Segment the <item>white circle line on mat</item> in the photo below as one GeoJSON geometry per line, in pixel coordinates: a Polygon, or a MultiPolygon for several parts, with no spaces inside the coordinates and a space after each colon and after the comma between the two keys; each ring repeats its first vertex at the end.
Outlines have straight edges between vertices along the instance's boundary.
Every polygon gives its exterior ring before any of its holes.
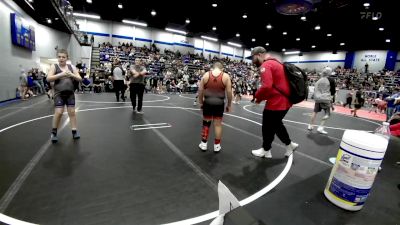
{"type": "Polygon", "coordinates": [[[19,220],[5,215],[0,213],[0,221],[7,224],[14,225],[38,225],[36,224],[35,224],[19,220]]]}
{"type": "MultiPolygon", "coordinates": [[[[308,123],[301,122],[289,120],[284,119],[283,121],[286,122],[293,123],[297,124],[304,125],[308,126],[310,124],[308,123]]],[[[246,108],[253,105],[245,105],[247,106],[243,106],[243,109],[248,112],[256,115],[262,116],[262,114],[260,113],[254,112],[246,108]]],[[[335,130],[339,130],[346,131],[344,130],[349,130],[351,129],[347,129],[338,127],[334,127],[324,126],[324,128],[326,128],[335,130]]],[[[379,124],[371,121],[365,120],[367,121],[375,124],[379,125],[381,124],[379,124]]],[[[368,132],[370,132],[369,130],[368,132]]]]}
{"type": "MultiPolygon", "coordinates": [[[[129,102],[112,102],[96,101],[86,101],[76,100],[76,102],[85,103],[89,103],[106,104],[131,104],[131,102],[127,101],[129,102]]],[[[151,100],[143,101],[144,103],[161,102],[167,101],[171,99],[170,98],[169,96],[166,96],[158,95],[164,97],[164,99],[155,100],[151,100]]]]}
{"type": "Polygon", "coordinates": [[[179,97],[189,99],[195,100],[196,98],[184,96],[183,95],[179,95],[179,97]]]}
{"type": "MultiPolygon", "coordinates": [[[[256,200],[266,194],[275,187],[283,180],[290,170],[293,163],[293,155],[294,154],[290,155],[283,171],[279,174],[277,178],[265,187],[259,191],[248,197],[240,201],[240,205],[243,206],[248,204],[256,200]]],[[[163,225],[182,225],[195,224],[199,223],[216,218],[219,214],[218,210],[200,216],[170,223],[163,225]]],[[[0,214],[0,222],[6,222],[13,221],[12,225],[13,224],[22,225],[36,225],[31,223],[26,222],[7,216],[3,214],[0,214]]],[[[1,133],[10,129],[24,124],[43,119],[48,118],[54,115],[47,115],[18,123],[5,128],[0,130],[0,134],[1,133]]],[[[79,110],[76,112],[82,112],[102,110],[126,108],[130,108],[130,106],[117,106],[113,107],[107,107],[88,109],[79,110]]],[[[198,111],[201,109],[195,108],[174,107],[170,106],[142,106],[145,108],[155,108],[176,109],[180,109],[198,111]]],[[[224,115],[242,119],[244,120],[261,126],[262,124],[244,117],[228,114],[224,114],[224,115]]]]}

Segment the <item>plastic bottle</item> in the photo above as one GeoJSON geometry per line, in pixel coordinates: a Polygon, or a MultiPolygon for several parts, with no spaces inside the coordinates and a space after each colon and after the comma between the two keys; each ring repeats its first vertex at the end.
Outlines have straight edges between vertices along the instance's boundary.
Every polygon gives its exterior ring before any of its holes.
{"type": "MultiPolygon", "coordinates": [[[[383,122],[381,126],[377,128],[374,132],[374,134],[382,136],[388,140],[390,139],[390,126],[389,128],[390,124],[387,122],[383,122]]],[[[380,172],[382,169],[381,165],[380,167],[379,165],[378,171],[380,172]]]]}
{"type": "Polygon", "coordinates": [[[390,127],[389,129],[390,124],[387,122],[383,122],[382,125],[375,130],[374,133],[375,134],[382,136],[389,140],[390,138],[390,127]]]}

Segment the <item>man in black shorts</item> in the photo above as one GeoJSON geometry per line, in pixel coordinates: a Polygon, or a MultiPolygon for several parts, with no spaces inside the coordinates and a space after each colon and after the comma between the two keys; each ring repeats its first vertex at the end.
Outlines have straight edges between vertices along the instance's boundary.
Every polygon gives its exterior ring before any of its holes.
{"type": "Polygon", "coordinates": [[[254,79],[251,85],[252,93],[253,97],[251,101],[253,104],[255,101],[255,95],[260,84],[259,77],[257,74],[254,78],[254,79]]]}
{"type": "Polygon", "coordinates": [[[327,134],[327,133],[324,129],[324,125],[329,118],[330,116],[330,112],[332,99],[330,87],[330,83],[328,78],[332,73],[332,69],[329,67],[325,67],[321,74],[321,78],[316,82],[315,86],[314,95],[315,105],[313,114],[311,119],[311,123],[308,126],[308,130],[312,131],[313,130],[313,126],[315,122],[317,113],[322,111],[323,110],[325,111],[325,115],[322,119],[321,123],[317,130],[319,133],[323,134],[327,134]]]}
{"type": "Polygon", "coordinates": [[[53,119],[53,128],[51,134],[51,140],[54,144],[58,141],[57,134],[57,130],[59,126],[60,121],[64,111],[64,107],[67,106],[67,110],[71,125],[72,133],[74,139],[79,139],[80,136],[77,130],[77,123],[75,111],[74,81],[80,82],[82,79],[79,74],[77,69],[71,65],[67,64],[68,57],[68,53],[65,49],[61,49],[57,51],[58,64],[51,65],[48,75],[47,80],[49,82],[54,82],[54,91],[55,113],[53,119]]]}
{"type": "Polygon", "coordinates": [[[113,66],[112,70],[113,80],[114,81],[113,85],[116,97],[118,103],[121,95],[121,99],[125,102],[126,99],[125,94],[125,89],[126,89],[124,81],[125,79],[125,72],[123,68],[119,59],[117,57],[113,62],[113,66]]]}
{"type": "Polygon", "coordinates": [[[334,105],[336,101],[335,95],[336,97],[336,83],[334,79],[330,77],[328,77],[328,78],[330,85],[330,90],[332,98],[332,101],[331,108],[333,112],[335,110],[334,105]]]}
{"type": "Polygon", "coordinates": [[[155,75],[153,78],[152,77],[150,81],[151,85],[151,90],[153,94],[156,94],[157,92],[158,83],[158,79],[155,75]]]}
{"type": "Polygon", "coordinates": [[[212,121],[214,121],[215,137],[214,148],[214,152],[219,152],[221,149],[222,125],[222,120],[224,111],[229,112],[231,111],[232,95],[232,87],[230,78],[228,74],[223,72],[223,66],[221,62],[216,62],[213,66],[210,71],[204,74],[200,82],[199,89],[199,95],[198,97],[200,106],[203,110],[202,142],[198,145],[201,150],[206,151],[207,149],[207,144],[210,126],[212,121]],[[228,103],[225,109],[225,101],[224,103],[225,96],[227,95],[228,103]]]}

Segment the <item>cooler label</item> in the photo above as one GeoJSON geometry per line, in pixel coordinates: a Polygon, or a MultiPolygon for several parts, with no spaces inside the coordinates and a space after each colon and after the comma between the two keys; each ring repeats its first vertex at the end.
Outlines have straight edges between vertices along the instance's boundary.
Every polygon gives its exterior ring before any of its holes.
{"type": "Polygon", "coordinates": [[[337,157],[337,161],[333,172],[333,176],[329,187],[329,191],[334,195],[343,200],[345,203],[355,205],[362,205],[365,201],[368,196],[382,160],[378,160],[370,159],[358,156],[353,154],[346,151],[341,148],[338,153],[337,157]]]}
{"type": "Polygon", "coordinates": [[[334,178],[333,177],[329,190],[331,193],[340,198],[349,202],[356,203],[355,205],[363,205],[368,196],[371,189],[361,189],[350,186],[345,184],[334,178]]]}

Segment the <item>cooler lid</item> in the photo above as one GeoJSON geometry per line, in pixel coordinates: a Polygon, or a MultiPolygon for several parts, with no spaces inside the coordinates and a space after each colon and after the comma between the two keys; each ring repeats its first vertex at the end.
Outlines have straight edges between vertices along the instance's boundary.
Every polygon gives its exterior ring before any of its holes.
{"type": "Polygon", "coordinates": [[[364,131],[352,130],[346,130],[343,136],[342,141],[357,148],[359,148],[365,150],[384,153],[386,151],[388,144],[388,140],[382,136],[364,131]]]}

